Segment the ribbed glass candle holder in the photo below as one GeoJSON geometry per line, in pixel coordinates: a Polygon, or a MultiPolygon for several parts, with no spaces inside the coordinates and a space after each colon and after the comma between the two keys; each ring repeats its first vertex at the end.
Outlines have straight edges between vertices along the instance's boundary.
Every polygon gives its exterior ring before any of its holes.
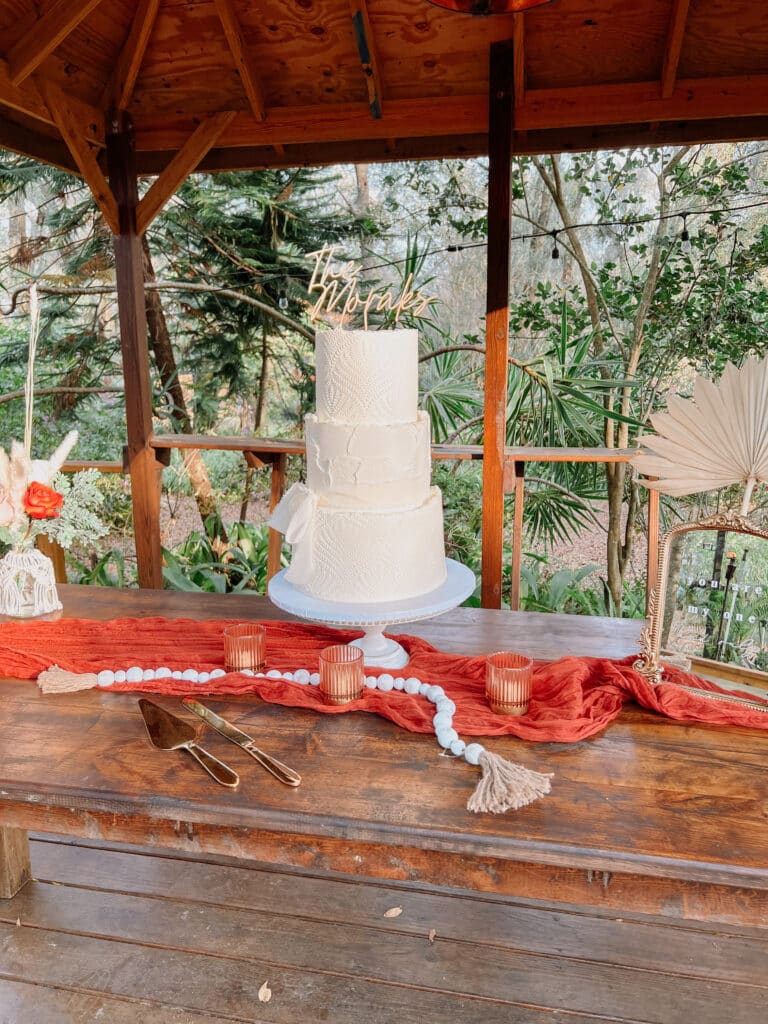
{"type": "Polygon", "coordinates": [[[319,657],[319,670],[320,680],[319,687],[323,701],[328,704],[341,705],[358,699],[362,694],[364,686],[364,659],[363,652],[359,647],[348,645],[335,645],[321,650],[319,657]]]}
{"type": "Polygon", "coordinates": [[[531,696],[533,664],[532,658],[513,652],[497,652],[489,655],[486,662],[486,698],[489,705],[495,713],[519,716],[527,713],[531,696]]]}
{"type": "Polygon", "coordinates": [[[266,657],[266,628],[260,625],[244,623],[226,627],[223,633],[225,667],[227,671],[241,671],[245,669],[260,671],[265,667],[266,657]]]}

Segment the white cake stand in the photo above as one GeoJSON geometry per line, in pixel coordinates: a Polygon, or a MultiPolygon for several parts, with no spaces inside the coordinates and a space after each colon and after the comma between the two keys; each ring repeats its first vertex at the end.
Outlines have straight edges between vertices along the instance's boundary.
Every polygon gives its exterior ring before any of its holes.
{"type": "Polygon", "coordinates": [[[277,607],[301,618],[334,626],[359,627],[365,631],[365,635],[351,643],[363,649],[365,664],[391,668],[404,668],[409,661],[408,654],[400,644],[383,634],[386,627],[437,616],[456,607],[472,594],[475,588],[475,576],[467,567],[451,559],[446,559],[447,578],[441,586],[429,592],[405,601],[372,603],[348,603],[325,601],[307,595],[285,579],[286,570],[282,570],[271,579],[268,585],[268,596],[277,607]]]}

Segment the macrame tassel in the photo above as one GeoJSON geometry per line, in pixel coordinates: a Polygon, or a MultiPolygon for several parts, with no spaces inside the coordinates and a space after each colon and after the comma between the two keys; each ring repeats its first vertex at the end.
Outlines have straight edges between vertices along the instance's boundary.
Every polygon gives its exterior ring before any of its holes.
{"type": "Polygon", "coordinates": [[[40,673],[37,679],[38,685],[43,693],[56,693],[73,692],[97,687],[98,679],[96,673],[75,673],[64,670],[55,665],[40,673]]]}
{"type": "Polygon", "coordinates": [[[510,809],[517,810],[550,793],[552,774],[543,774],[506,760],[498,755],[483,750],[478,761],[482,771],[482,777],[468,801],[467,809],[472,812],[502,813],[510,809]]]}

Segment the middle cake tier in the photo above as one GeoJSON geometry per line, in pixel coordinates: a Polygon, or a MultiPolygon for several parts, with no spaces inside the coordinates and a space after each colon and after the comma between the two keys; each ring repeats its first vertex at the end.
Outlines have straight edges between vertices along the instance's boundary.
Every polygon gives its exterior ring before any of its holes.
{"type": "Polygon", "coordinates": [[[420,410],[414,422],[388,425],[360,424],[354,425],[319,421],[315,414],[305,416],[307,471],[307,485],[322,505],[350,508],[404,509],[420,506],[429,494],[431,465],[429,416],[420,410]]]}

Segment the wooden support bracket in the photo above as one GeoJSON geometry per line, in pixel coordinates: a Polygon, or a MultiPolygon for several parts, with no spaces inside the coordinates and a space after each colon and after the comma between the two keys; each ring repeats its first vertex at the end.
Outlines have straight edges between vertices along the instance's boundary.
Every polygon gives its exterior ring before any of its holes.
{"type": "Polygon", "coordinates": [[[113,235],[119,234],[119,220],[117,204],[106,178],[98,162],[96,153],[82,133],[79,121],[62,90],[54,84],[43,79],[38,79],[37,85],[49,109],[50,113],[69,149],[81,175],[90,189],[97,204],[113,235]]]}
{"type": "Polygon", "coordinates": [[[163,170],[139,203],[136,214],[137,230],[139,235],[143,234],[165,204],[213,146],[223,131],[231,122],[235,116],[235,112],[227,111],[211,115],[203,120],[163,170]]]}

